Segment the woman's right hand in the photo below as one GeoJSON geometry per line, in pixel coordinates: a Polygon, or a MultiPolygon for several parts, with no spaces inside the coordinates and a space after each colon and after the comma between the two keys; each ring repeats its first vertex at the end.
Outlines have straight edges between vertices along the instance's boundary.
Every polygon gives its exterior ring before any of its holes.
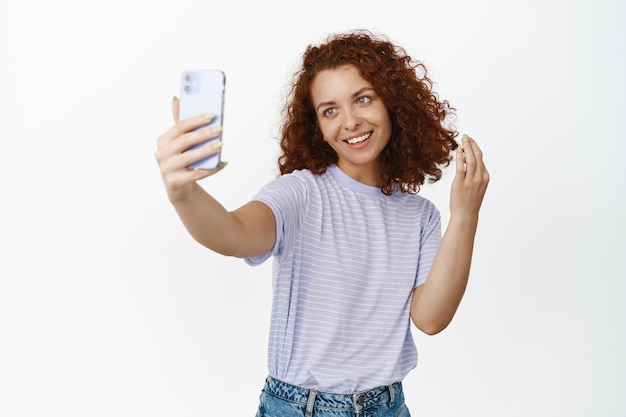
{"type": "Polygon", "coordinates": [[[157,141],[157,149],[155,154],[168,195],[171,202],[182,201],[188,197],[196,181],[211,176],[222,169],[227,163],[222,163],[216,169],[193,169],[187,168],[190,164],[220,152],[222,142],[215,142],[206,146],[202,146],[186,151],[193,145],[218,137],[221,132],[222,126],[211,126],[194,131],[194,129],[210,122],[214,116],[210,115],[200,115],[179,121],[179,99],[173,98],[172,108],[175,124],[159,137],[157,141]]]}

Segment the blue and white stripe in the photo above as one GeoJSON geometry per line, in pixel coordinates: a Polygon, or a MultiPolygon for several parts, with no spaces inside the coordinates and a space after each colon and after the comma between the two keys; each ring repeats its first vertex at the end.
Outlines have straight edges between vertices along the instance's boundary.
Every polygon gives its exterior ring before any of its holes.
{"type": "Polygon", "coordinates": [[[306,170],[284,175],[266,185],[254,198],[268,205],[276,216],[277,238],[274,248],[264,255],[246,260],[250,265],[257,265],[274,256],[272,317],[269,336],[268,365],[270,375],[291,384],[335,393],[351,393],[401,381],[416,364],[417,354],[410,329],[410,305],[413,289],[425,281],[441,240],[440,214],[433,204],[421,196],[397,192],[388,197],[378,188],[365,185],[350,178],[336,166],[331,166],[324,175],[315,175],[306,170]]]}

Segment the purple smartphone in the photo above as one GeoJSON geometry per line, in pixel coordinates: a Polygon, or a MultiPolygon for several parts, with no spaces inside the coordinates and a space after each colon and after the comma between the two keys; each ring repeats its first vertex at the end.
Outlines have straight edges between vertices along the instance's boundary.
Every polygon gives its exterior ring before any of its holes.
{"type": "MultiPolygon", "coordinates": [[[[203,70],[187,70],[182,73],[181,80],[179,106],[179,119],[181,120],[201,114],[214,114],[215,118],[211,122],[196,129],[200,129],[209,126],[218,126],[223,125],[223,118],[225,87],[225,73],[220,70],[207,69],[203,70]]],[[[221,160],[221,152],[189,165],[189,168],[200,169],[209,169],[218,167],[221,160]]],[[[222,134],[217,138],[195,145],[189,149],[191,149],[217,141],[222,140],[222,134]]]]}

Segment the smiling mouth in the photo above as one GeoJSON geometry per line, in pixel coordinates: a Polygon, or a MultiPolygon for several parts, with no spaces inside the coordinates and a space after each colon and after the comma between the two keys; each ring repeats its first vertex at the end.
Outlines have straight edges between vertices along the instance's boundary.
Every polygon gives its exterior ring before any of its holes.
{"type": "Polygon", "coordinates": [[[363,142],[371,137],[372,133],[373,132],[369,132],[360,136],[344,140],[348,143],[348,144],[353,145],[363,142]]]}

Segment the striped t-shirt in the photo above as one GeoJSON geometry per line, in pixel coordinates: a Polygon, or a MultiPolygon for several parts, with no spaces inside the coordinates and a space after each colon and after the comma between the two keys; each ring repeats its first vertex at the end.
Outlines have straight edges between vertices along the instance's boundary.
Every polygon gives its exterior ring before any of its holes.
{"type": "Polygon", "coordinates": [[[400,381],[416,366],[417,353],[410,329],[410,306],[413,288],[425,282],[441,239],[440,213],[432,203],[419,195],[396,192],[390,196],[384,195],[380,189],[355,181],[334,165],[321,175],[314,175],[308,170],[296,171],[282,176],[263,187],[253,198],[268,205],[276,217],[276,241],[272,250],[258,257],[245,259],[251,265],[259,265],[273,255],[273,297],[268,352],[268,371],[271,376],[294,385],[334,393],[352,393],[400,381]]]}

